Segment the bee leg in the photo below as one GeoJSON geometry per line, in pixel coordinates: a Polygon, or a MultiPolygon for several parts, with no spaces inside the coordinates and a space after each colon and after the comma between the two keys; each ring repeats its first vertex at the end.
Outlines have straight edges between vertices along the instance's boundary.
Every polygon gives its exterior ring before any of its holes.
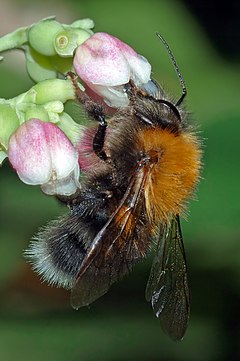
{"type": "Polygon", "coordinates": [[[103,150],[104,143],[107,124],[105,117],[104,111],[102,105],[93,101],[85,92],[81,90],[77,81],[76,75],[72,72],[68,72],[68,76],[69,76],[72,82],[74,89],[76,98],[83,104],[89,116],[95,119],[99,123],[98,128],[93,140],[93,150],[99,158],[104,160],[108,160],[106,154],[103,150]]]}
{"type": "Polygon", "coordinates": [[[93,149],[96,155],[100,158],[106,161],[107,160],[107,156],[104,150],[103,150],[105,138],[106,131],[107,125],[104,114],[103,113],[100,117],[99,115],[99,123],[98,128],[93,140],[93,149]]]}

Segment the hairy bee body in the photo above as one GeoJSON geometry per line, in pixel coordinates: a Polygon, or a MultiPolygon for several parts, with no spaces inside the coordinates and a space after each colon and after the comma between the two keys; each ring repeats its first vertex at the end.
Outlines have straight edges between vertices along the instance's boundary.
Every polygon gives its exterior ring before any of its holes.
{"type": "MultiPolygon", "coordinates": [[[[130,104],[126,109],[116,112],[112,118],[108,120],[108,126],[99,156],[94,152],[95,132],[86,130],[85,142],[88,146],[79,149],[79,161],[85,173],[78,195],[68,201],[69,213],[51,223],[36,236],[27,253],[37,272],[49,283],[72,289],[72,304],[76,308],[89,304],[106,292],[111,285],[131,269],[133,265],[144,257],[151,248],[155,240],[159,241],[163,236],[165,248],[162,252],[173,252],[172,239],[179,251],[181,270],[174,270],[181,278],[183,284],[180,288],[186,287],[186,267],[179,222],[179,215],[184,213],[187,201],[192,194],[199,179],[201,152],[198,139],[188,127],[185,112],[172,104],[162,93],[159,87],[158,96],[154,97],[132,85],[128,91],[130,104]],[[176,230],[173,235],[169,235],[172,228],[176,230]],[[83,167],[88,163],[89,167],[83,167]]],[[[161,267],[166,265],[166,270],[170,271],[166,262],[162,260],[158,268],[154,266],[147,293],[147,299],[151,300],[156,314],[168,304],[166,298],[159,304],[161,285],[159,281],[163,275],[168,274],[161,267]]],[[[180,339],[185,331],[188,317],[188,294],[180,297],[185,299],[182,308],[186,307],[184,320],[180,322],[184,325],[169,331],[173,338],[180,339]]],[[[99,112],[99,105],[88,100],[87,111],[92,117],[99,112]]],[[[170,328],[171,319],[165,329],[170,328]]],[[[167,285],[170,290],[173,285],[167,285]]]]}
{"type": "MultiPolygon", "coordinates": [[[[43,271],[46,278],[52,283],[65,286],[72,287],[76,279],[82,261],[91,242],[106,223],[117,208],[127,189],[141,161],[146,161],[143,170],[139,168],[138,172],[143,171],[147,174],[140,194],[141,202],[141,210],[136,223],[134,219],[130,222],[132,228],[134,223],[136,237],[135,241],[139,242],[139,258],[145,254],[150,245],[149,235],[155,234],[156,230],[160,223],[169,223],[173,215],[183,211],[187,197],[190,195],[197,181],[200,164],[199,149],[196,137],[189,132],[182,119],[180,124],[170,108],[150,97],[136,95],[134,99],[135,104],[123,112],[116,115],[109,123],[109,133],[106,138],[104,148],[109,160],[107,163],[100,159],[95,169],[91,169],[87,173],[79,195],[69,203],[70,209],[69,214],[51,224],[36,237],[41,241],[45,240],[45,252],[50,254],[47,259],[48,265],[37,266],[39,271],[43,271]],[[51,276],[51,272],[63,275],[61,277],[51,276]],[[150,125],[145,119],[149,119],[150,125]],[[141,233],[141,241],[138,239],[141,233]]],[[[116,221],[116,228],[120,226],[121,222],[120,216],[116,221]]],[[[81,157],[90,155],[86,154],[81,157]]]]}

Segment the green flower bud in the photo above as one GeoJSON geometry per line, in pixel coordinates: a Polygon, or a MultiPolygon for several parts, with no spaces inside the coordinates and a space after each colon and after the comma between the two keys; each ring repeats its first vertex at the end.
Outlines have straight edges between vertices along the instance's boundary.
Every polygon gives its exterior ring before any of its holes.
{"type": "Polygon", "coordinates": [[[29,75],[32,79],[34,81],[37,83],[44,80],[57,78],[57,72],[53,66],[52,67],[51,60],[50,62],[51,57],[47,57],[37,52],[32,48],[30,47],[26,47],[25,49],[26,63],[27,70],[29,75]]]}
{"type": "Polygon", "coordinates": [[[53,79],[57,77],[57,72],[54,70],[49,70],[43,67],[38,63],[34,62],[29,62],[27,59],[26,63],[27,71],[30,77],[35,83],[40,82],[47,79],[53,79]]]}
{"type": "Polygon", "coordinates": [[[69,28],[65,30],[60,32],[56,35],[55,41],[54,43],[56,52],[61,56],[72,57],[76,48],[91,36],[91,33],[85,30],[79,29],[69,29],[69,28]]]}
{"type": "Polygon", "coordinates": [[[38,52],[44,55],[49,56],[55,55],[56,53],[54,46],[54,39],[56,34],[60,31],[64,29],[62,25],[58,22],[55,20],[51,18],[50,20],[49,18],[41,21],[35,24],[30,27],[28,35],[28,38],[30,46],[32,47],[38,52]]]}
{"type": "MultiPolygon", "coordinates": [[[[4,109],[0,110],[2,116],[4,119],[4,110],[6,107],[9,112],[13,112],[17,121],[15,129],[18,125],[23,123],[27,120],[32,118],[55,123],[59,122],[59,118],[64,110],[64,104],[69,100],[74,100],[75,98],[74,88],[72,84],[71,80],[49,79],[35,85],[26,92],[8,100],[0,100],[0,104],[4,109]]],[[[4,128],[0,121],[0,141],[1,139],[1,128],[4,128]]],[[[11,118],[11,114],[6,114],[7,119],[11,118]]],[[[1,144],[7,145],[6,140],[1,144]]]]}
{"type": "Polygon", "coordinates": [[[57,100],[63,103],[64,103],[68,100],[72,100],[75,99],[74,89],[71,81],[69,80],[53,79],[48,79],[37,84],[32,87],[32,90],[36,92],[36,96],[35,101],[36,104],[43,104],[48,102],[57,100]]]}
{"type": "Polygon", "coordinates": [[[2,150],[6,150],[8,146],[8,142],[9,138],[14,131],[18,128],[19,124],[19,120],[17,115],[14,109],[8,104],[3,101],[3,102],[0,103],[0,149],[2,150]]]}

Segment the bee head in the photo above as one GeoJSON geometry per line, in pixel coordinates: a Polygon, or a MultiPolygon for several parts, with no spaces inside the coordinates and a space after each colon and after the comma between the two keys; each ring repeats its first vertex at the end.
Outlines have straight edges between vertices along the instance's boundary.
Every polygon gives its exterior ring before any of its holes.
{"type": "Polygon", "coordinates": [[[151,96],[142,96],[135,101],[133,106],[135,115],[141,123],[142,121],[143,126],[156,128],[167,129],[172,132],[177,134],[182,129],[183,125],[182,119],[178,109],[176,105],[169,101],[164,99],[156,99],[151,96]]]}

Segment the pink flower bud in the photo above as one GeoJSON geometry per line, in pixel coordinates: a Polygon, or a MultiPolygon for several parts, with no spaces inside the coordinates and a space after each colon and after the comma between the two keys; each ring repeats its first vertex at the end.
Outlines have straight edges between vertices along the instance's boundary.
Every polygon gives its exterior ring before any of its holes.
{"type": "Polygon", "coordinates": [[[127,94],[124,91],[123,85],[128,83],[131,78],[138,87],[146,83],[150,80],[151,66],[145,58],[137,53],[130,47],[115,37],[105,33],[95,33],[77,48],[74,59],[74,67],[77,74],[86,84],[90,88],[104,99],[107,104],[113,107],[127,106],[128,102],[127,94]]]}
{"type": "Polygon", "coordinates": [[[21,125],[11,137],[9,141],[8,154],[9,160],[19,177],[24,183],[32,185],[41,185],[42,190],[47,194],[56,194],[69,195],[74,194],[79,185],[78,182],[79,171],[78,160],[78,156],[76,151],[71,143],[64,133],[55,125],[49,122],[44,122],[37,119],[31,119],[21,125]]]}

